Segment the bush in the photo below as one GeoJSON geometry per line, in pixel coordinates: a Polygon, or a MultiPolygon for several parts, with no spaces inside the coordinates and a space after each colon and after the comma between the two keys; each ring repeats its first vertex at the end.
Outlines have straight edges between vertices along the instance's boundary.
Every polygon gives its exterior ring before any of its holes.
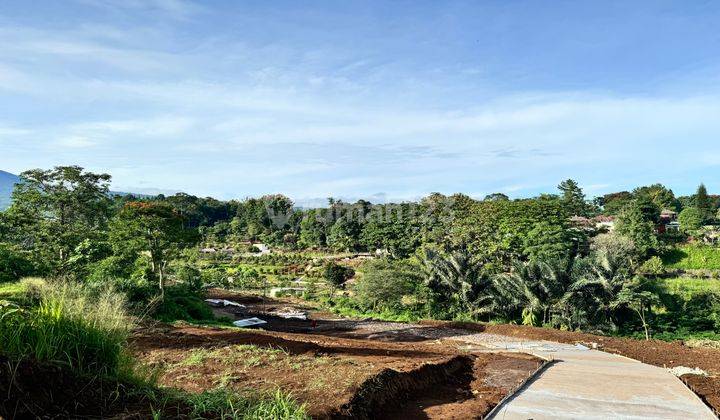
{"type": "Polygon", "coordinates": [[[175,269],[175,276],[176,280],[184,284],[192,290],[198,291],[202,289],[203,285],[203,280],[200,271],[196,268],[188,264],[183,264],[175,269]]]}
{"type": "Polygon", "coordinates": [[[416,269],[404,262],[399,261],[394,262],[381,259],[368,262],[362,268],[362,276],[357,282],[354,288],[358,302],[363,309],[403,309],[403,297],[412,294],[421,280],[416,269]]]}
{"type": "Polygon", "coordinates": [[[166,288],[164,300],[157,306],[153,315],[157,319],[164,322],[172,322],[177,320],[194,321],[212,321],[216,319],[210,307],[204,301],[200,295],[186,287],[178,286],[166,288]]]}
{"type": "Polygon", "coordinates": [[[662,261],[658,256],[654,256],[647,260],[639,267],[638,272],[640,274],[654,276],[660,275],[664,273],[664,266],[662,261]]]}
{"type": "Polygon", "coordinates": [[[130,369],[130,358],[126,352],[125,347],[133,322],[125,311],[126,303],[123,295],[107,288],[99,290],[78,284],[62,283],[36,284],[27,291],[34,306],[26,307],[6,303],[0,316],[0,354],[15,360],[29,359],[65,365],[78,373],[116,376],[130,369]]]}
{"type": "Polygon", "coordinates": [[[33,271],[33,264],[23,254],[6,244],[0,244],[0,283],[5,282],[16,281],[25,276],[31,275],[33,271]]]}
{"type": "Polygon", "coordinates": [[[720,331],[720,281],[709,279],[686,278],[660,279],[659,284],[662,290],[661,298],[668,311],[664,313],[658,314],[659,322],[662,326],[661,330],[671,333],[675,331],[685,331],[681,335],[691,332],[720,331]]]}
{"type": "Polygon", "coordinates": [[[211,268],[200,271],[200,275],[201,283],[207,284],[215,286],[227,286],[228,281],[228,277],[226,271],[221,268],[211,268]]]}

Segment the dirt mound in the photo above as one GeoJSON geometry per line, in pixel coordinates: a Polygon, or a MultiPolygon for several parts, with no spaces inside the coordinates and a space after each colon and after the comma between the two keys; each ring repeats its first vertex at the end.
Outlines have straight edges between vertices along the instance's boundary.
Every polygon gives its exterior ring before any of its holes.
{"type": "Polygon", "coordinates": [[[386,369],[365,381],[358,389],[349,402],[334,414],[334,418],[412,419],[479,419],[485,415],[533,372],[538,368],[542,361],[530,355],[518,354],[485,353],[481,354],[456,356],[440,363],[423,365],[413,370],[401,372],[390,369],[386,369]]]}
{"type": "Polygon", "coordinates": [[[456,356],[444,362],[436,364],[426,364],[414,370],[402,372],[392,369],[385,369],[365,381],[359,388],[349,403],[345,404],[334,417],[340,419],[361,419],[380,418],[393,406],[401,402],[414,398],[416,394],[422,393],[430,388],[450,382],[459,386],[465,383],[469,383],[472,377],[473,358],[468,356],[456,356]]]}

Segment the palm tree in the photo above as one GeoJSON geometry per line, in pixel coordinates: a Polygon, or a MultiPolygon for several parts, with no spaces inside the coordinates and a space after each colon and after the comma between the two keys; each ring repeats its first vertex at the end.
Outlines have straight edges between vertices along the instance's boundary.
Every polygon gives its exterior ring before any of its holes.
{"type": "Polygon", "coordinates": [[[531,325],[538,325],[539,317],[543,317],[540,321],[544,324],[550,321],[551,312],[565,294],[567,286],[566,276],[563,267],[540,261],[534,260],[528,262],[515,261],[510,272],[497,275],[493,278],[494,294],[493,306],[496,312],[503,312],[507,316],[511,317],[521,312],[524,324],[531,325]]]}
{"type": "Polygon", "coordinates": [[[491,283],[488,277],[483,274],[482,266],[475,261],[465,246],[446,253],[434,248],[426,247],[421,250],[421,260],[423,267],[426,286],[433,291],[459,303],[463,310],[473,315],[483,312],[487,303],[489,303],[489,298],[486,293],[491,283]]]}
{"type": "Polygon", "coordinates": [[[575,271],[574,280],[563,301],[576,309],[584,311],[590,316],[600,321],[609,322],[613,328],[617,327],[612,316],[615,308],[613,303],[622,290],[626,287],[631,278],[631,273],[623,261],[613,258],[606,254],[597,253],[581,262],[575,271]]]}

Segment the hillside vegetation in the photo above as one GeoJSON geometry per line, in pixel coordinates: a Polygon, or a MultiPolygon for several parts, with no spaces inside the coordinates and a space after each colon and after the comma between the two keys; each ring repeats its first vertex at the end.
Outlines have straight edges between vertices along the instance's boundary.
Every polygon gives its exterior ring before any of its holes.
{"type": "Polygon", "coordinates": [[[396,204],[348,203],[330,199],[327,208],[296,210],[291,199],[279,194],[241,200],[222,201],[183,194],[153,197],[109,194],[110,176],[69,166],[24,172],[13,193],[12,205],[0,214],[0,283],[35,275],[53,283],[53,287],[0,286],[3,309],[0,356],[27,363],[56,366],[75,375],[94,375],[135,388],[143,401],[164,401],[187,412],[211,416],[227,412],[240,418],[266,402],[292,418],[305,416],[303,407],[283,393],[257,396],[226,388],[232,378],[220,379],[198,393],[161,389],[127,352],[129,338],[150,318],[167,323],[175,321],[229,327],[229,318],[220,317],[204,302],[209,288],[225,288],[263,296],[289,295],[316,302],[333,312],[398,320],[429,319],[504,323],[652,339],[714,338],[720,327],[720,291],[714,281],[689,278],[662,279],[668,269],[720,270],[720,254],[716,247],[687,245],[688,241],[714,240],[718,202],[701,186],[692,197],[677,197],[660,183],[588,201],[575,180],[562,181],[556,194],[514,200],[497,193],[480,200],[463,195],[432,194],[419,201],[396,204]],[[679,209],[680,231],[664,229],[674,212],[679,209]]]}
{"type": "Polygon", "coordinates": [[[707,245],[693,245],[689,244],[677,247],[666,253],[663,257],[663,261],[667,267],[677,269],[704,270],[720,270],[720,248],[707,245]]]}

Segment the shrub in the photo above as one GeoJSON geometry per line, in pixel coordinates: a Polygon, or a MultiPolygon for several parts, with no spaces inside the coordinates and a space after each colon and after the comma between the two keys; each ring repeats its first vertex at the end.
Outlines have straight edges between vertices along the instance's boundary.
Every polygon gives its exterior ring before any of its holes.
{"type": "Polygon", "coordinates": [[[363,309],[401,309],[403,305],[403,297],[412,293],[421,281],[417,269],[404,262],[399,261],[393,262],[381,259],[368,262],[362,268],[362,276],[355,285],[356,298],[363,309]]]}
{"type": "Polygon", "coordinates": [[[177,320],[194,321],[211,321],[215,320],[215,316],[210,308],[198,294],[186,287],[179,286],[175,286],[166,289],[165,297],[163,301],[159,303],[153,315],[157,319],[164,322],[172,322],[177,320]]]}
{"type": "Polygon", "coordinates": [[[658,256],[654,256],[647,260],[639,267],[638,272],[641,274],[655,276],[660,275],[664,273],[664,266],[662,261],[658,256]]]}
{"type": "Polygon", "coordinates": [[[226,286],[228,279],[227,273],[224,269],[218,268],[208,268],[210,269],[205,269],[200,272],[201,283],[217,286],[226,286]]]}
{"type": "Polygon", "coordinates": [[[175,274],[176,280],[184,284],[188,287],[193,290],[201,290],[203,285],[203,280],[201,276],[201,272],[194,267],[188,264],[183,264],[175,269],[175,274]]]}
{"type": "Polygon", "coordinates": [[[33,358],[38,361],[62,364],[79,373],[95,374],[115,376],[127,370],[131,359],[125,351],[125,345],[133,324],[125,309],[125,296],[107,288],[97,290],[84,285],[66,283],[36,284],[28,289],[28,294],[36,305],[29,308],[7,303],[0,316],[0,354],[16,360],[33,358]]]}
{"type": "Polygon", "coordinates": [[[14,281],[18,280],[22,277],[32,274],[33,268],[32,263],[20,252],[5,244],[0,244],[0,283],[14,281]]]}
{"type": "Polygon", "coordinates": [[[704,221],[704,217],[701,210],[695,207],[687,207],[682,210],[678,216],[678,221],[683,232],[689,233],[693,233],[702,227],[704,221]]]}

